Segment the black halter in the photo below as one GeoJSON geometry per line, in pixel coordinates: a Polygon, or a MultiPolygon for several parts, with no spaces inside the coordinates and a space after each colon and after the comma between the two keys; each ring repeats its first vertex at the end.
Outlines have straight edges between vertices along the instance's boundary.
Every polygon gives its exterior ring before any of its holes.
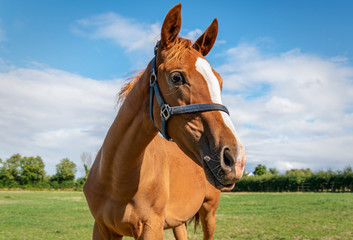
{"type": "Polygon", "coordinates": [[[186,105],[180,106],[176,106],[172,107],[164,102],[157,83],[156,66],[156,60],[158,49],[158,42],[154,50],[155,55],[152,62],[151,66],[150,85],[150,91],[149,110],[150,116],[152,121],[154,125],[159,131],[163,136],[166,140],[173,141],[169,137],[167,133],[167,120],[173,115],[188,113],[200,112],[213,111],[221,111],[225,112],[229,115],[228,109],[223,105],[215,103],[197,104],[186,105]],[[153,102],[154,94],[155,94],[159,106],[161,110],[160,112],[161,118],[161,128],[159,129],[155,123],[153,116],[153,102]]]}

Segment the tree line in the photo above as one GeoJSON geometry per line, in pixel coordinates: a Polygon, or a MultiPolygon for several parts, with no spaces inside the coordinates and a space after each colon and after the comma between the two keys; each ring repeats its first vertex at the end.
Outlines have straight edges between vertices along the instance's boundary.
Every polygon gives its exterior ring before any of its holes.
{"type": "Polygon", "coordinates": [[[45,171],[45,166],[42,158],[38,156],[34,157],[23,157],[19,154],[15,154],[6,160],[0,159],[0,188],[12,188],[35,189],[72,189],[81,190],[89,171],[89,166],[87,166],[88,158],[87,153],[84,153],[80,156],[85,168],[86,176],[82,178],[76,178],[77,167],[75,163],[66,158],[62,159],[56,166],[56,173],[51,176],[47,175],[45,171]]]}
{"type": "MultiPolygon", "coordinates": [[[[293,169],[281,174],[274,168],[267,169],[265,165],[259,164],[255,169],[253,174],[245,173],[242,179],[235,184],[234,192],[288,192],[301,191],[324,192],[353,192],[353,171],[351,167],[347,167],[342,171],[331,171],[333,170],[313,172],[309,169],[293,169]]],[[[76,179],[77,165],[67,158],[62,159],[56,166],[56,173],[51,176],[47,175],[45,171],[45,166],[41,157],[23,157],[19,154],[15,154],[6,160],[0,160],[0,188],[46,189],[67,189],[82,190],[91,166],[92,162],[91,154],[85,152],[81,154],[81,159],[85,172],[85,176],[76,179]]]]}
{"type": "Polygon", "coordinates": [[[233,191],[238,192],[292,192],[299,191],[322,192],[353,192],[353,172],[352,167],[347,167],[342,171],[334,171],[330,170],[324,171],[313,172],[309,169],[294,169],[286,171],[284,174],[280,174],[276,169],[271,169],[267,170],[266,166],[260,164],[255,169],[254,174],[247,174],[238,182],[237,182],[233,191]]]}

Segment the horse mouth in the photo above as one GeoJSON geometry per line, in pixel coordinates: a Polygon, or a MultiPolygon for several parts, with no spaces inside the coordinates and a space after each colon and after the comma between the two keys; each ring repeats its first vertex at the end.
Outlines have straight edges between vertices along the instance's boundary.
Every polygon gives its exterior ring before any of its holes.
{"type": "Polygon", "coordinates": [[[219,186],[216,188],[222,191],[230,191],[235,187],[235,183],[227,185],[222,185],[222,187],[219,186]]]}
{"type": "Polygon", "coordinates": [[[219,178],[218,174],[216,172],[220,173],[219,172],[219,170],[220,166],[215,168],[211,168],[206,159],[207,159],[207,156],[203,158],[203,166],[205,174],[207,179],[213,186],[219,190],[224,191],[231,191],[235,186],[235,182],[228,184],[223,184],[219,178]]]}
{"type": "Polygon", "coordinates": [[[218,181],[219,180],[215,177],[214,177],[218,184],[215,186],[216,188],[222,191],[230,191],[235,187],[235,183],[224,185],[218,181]]]}

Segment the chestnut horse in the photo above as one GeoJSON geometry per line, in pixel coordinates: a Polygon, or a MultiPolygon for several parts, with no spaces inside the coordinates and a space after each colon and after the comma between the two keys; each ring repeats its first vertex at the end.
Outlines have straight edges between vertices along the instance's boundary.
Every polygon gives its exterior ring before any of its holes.
{"type": "Polygon", "coordinates": [[[181,4],[178,4],[168,12],[161,29],[161,38],[155,49],[155,56],[145,71],[123,88],[120,94],[123,102],[96,158],[84,187],[84,193],[95,221],[93,232],[93,239],[120,239],[124,236],[130,236],[136,239],[163,239],[163,229],[172,228],[176,239],[187,239],[185,223],[199,213],[204,233],[204,239],[212,239],[215,227],[215,213],[218,206],[221,190],[229,190],[233,188],[236,181],[241,178],[246,160],[244,148],[238,137],[228,114],[228,110],[221,101],[222,78],[212,68],[205,58],[213,46],[218,32],[218,23],[216,18],[195,43],[178,36],[181,26],[181,4]],[[158,136],[158,129],[164,137],[158,136]]]}

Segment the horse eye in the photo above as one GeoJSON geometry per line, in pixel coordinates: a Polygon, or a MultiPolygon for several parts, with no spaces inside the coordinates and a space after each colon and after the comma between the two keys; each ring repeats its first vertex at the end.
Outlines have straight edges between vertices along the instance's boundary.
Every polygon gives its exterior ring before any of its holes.
{"type": "Polygon", "coordinates": [[[175,85],[181,85],[185,83],[184,79],[181,73],[177,72],[173,72],[170,76],[170,81],[175,85]]]}

